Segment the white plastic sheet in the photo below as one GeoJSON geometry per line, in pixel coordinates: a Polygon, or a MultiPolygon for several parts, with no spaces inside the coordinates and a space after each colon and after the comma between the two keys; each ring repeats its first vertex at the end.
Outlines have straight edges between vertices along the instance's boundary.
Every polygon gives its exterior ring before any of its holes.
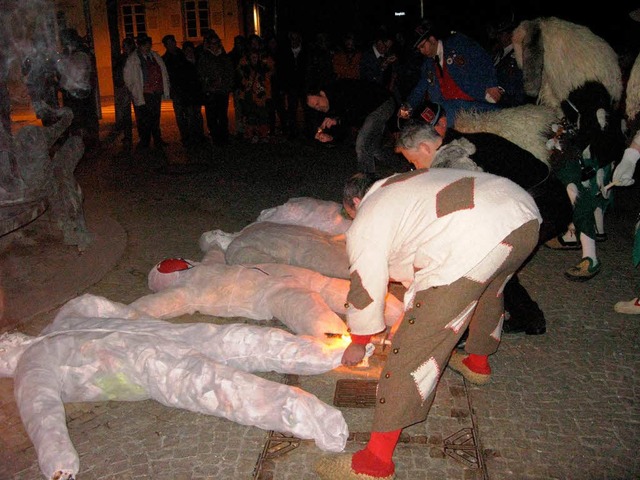
{"type": "MultiPolygon", "coordinates": [[[[347,295],[349,290],[349,281],[325,276],[314,271],[286,264],[262,264],[249,266],[224,264],[223,252],[213,247],[205,255],[201,263],[189,261],[196,266],[190,269],[161,275],[155,267],[149,272],[149,288],[157,292],[143,297],[130,304],[135,309],[157,318],[171,318],[186,314],[200,313],[225,317],[240,316],[257,320],[269,320],[275,317],[297,334],[312,335],[321,339],[326,338],[325,333],[348,334],[346,324],[338,314],[346,314],[347,295]]],[[[402,302],[390,294],[385,305],[385,322],[390,326],[400,321],[404,312],[402,302]]]]}
{"type": "Polygon", "coordinates": [[[314,228],[330,234],[336,235],[345,233],[353,221],[342,214],[342,205],[336,202],[317,199],[309,197],[297,197],[289,199],[286,203],[279,206],[263,210],[255,221],[266,221],[276,223],[298,225],[314,228]]]}
{"type": "MultiPolygon", "coordinates": [[[[317,199],[309,197],[296,197],[290,199],[282,205],[262,210],[255,222],[269,222],[281,224],[296,225],[318,229],[332,235],[344,234],[353,221],[342,214],[342,205],[336,202],[317,199]]],[[[199,242],[200,247],[203,252],[216,245],[225,250],[228,246],[241,232],[228,233],[220,230],[212,230],[201,235],[199,242]]]]}
{"type": "Polygon", "coordinates": [[[79,458],[66,429],[64,402],[153,399],[165,405],[223,417],[239,423],[282,432],[304,439],[313,439],[320,449],[337,452],[343,450],[348,436],[348,428],[340,411],[326,404],[313,395],[298,388],[266,380],[247,372],[254,371],[273,371],[309,375],[328,371],[339,365],[346,343],[338,339],[329,345],[311,337],[297,336],[280,329],[240,324],[218,325],[205,323],[189,324],[173,324],[160,320],[143,317],[131,307],[91,295],[84,295],[67,303],[42,335],[34,338],[18,334],[5,334],[0,339],[0,376],[14,376],[15,396],[22,420],[37,452],[40,467],[46,478],[73,479],[79,470],[79,458]]]}
{"type": "Polygon", "coordinates": [[[226,263],[231,264],[283,263],[310,269],[331,277],[349,279],[349,262],[344,235],[334,236],[317,229],[296,225],[285,225],[269,222],[256,222],[245,228],[228,246],[225,252],[226,263]]]}

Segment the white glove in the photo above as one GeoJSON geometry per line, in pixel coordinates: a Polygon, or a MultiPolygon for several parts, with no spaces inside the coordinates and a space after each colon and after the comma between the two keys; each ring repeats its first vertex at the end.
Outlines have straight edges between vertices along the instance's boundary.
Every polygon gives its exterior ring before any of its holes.
{"type": "Polygon", "coordinates": [[[640,152],[634,148],[627,148],[624,153],[620,163],[615,167],[612,179],[612,183],[617,186],[630,186],[636,182],[633,178],[637,161],[640,157],[640,152]]]}

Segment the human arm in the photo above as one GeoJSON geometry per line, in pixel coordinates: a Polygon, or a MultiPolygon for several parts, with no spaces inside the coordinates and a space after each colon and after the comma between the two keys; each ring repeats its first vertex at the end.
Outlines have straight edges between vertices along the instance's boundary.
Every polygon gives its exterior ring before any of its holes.
{"type": "Polygon", "coordinates": [[[71,480],[77,475],[80,463],[79,457],[68,434],[65,410],[62,398],[62,372],[64,367],[57,356],[63,355],[67,349],[57,342],[54,338],[42,340],[39,344],[31,346],[21,358],[14,376],[14,392],[17,404],[24,427],[35,448],[40,468],[47,479],[71,480]],[[54,342],[48,344],[43,342],[54,342]]]}
{"type": "Polygon", "coordinates": [[[504,92],[504,90],[500,87],[495,86],[497,87],[490,87],[486,89],[485,98],[486,101],[490,103],[498,103],[501,99],[504,92]]]}
{"type": "MultiPolygon", "coordinates": [[[[142,313],[159,319],[168,318],[174,318],[182,315],[196,313],[204,303],[193,297],[189,287],[185,286],[180,287],[176,286],[151,294],[143,296],[131,303],[130,307],[142,313]]],[[[196,289],[195,285],[192,289],[196,289]]]]}
{"type": "Polygon", "coordinates": [[[139,58],[137,54],[133,53],[127,59],[123,72],[124,82],[131,95],[135,106],[144,106],[145,104],[143,89],[143,81],[139,58]]]}
{"type": "Polygon", "coordinates": [[[463,34],[459,33],[449,38],[444,45],[444,57],[451,76],[461,89],[476,101],[495,103],[501,98],[496,70],[491,55],[479,43],[463,34]]]}
{"type": "Polygon", "coordinates": [[[166,100],[170,99],[170,84],[169,75],[165,64],[160,55],[155,52],[152,52],[153,56],[155,57],[156,61],[160,66],[162,72],[163,90],[163,99],[166,100]]]}
{"type": "Polygon", "coordinates": [[[330,134],[326,133],[325,130],[329,129],[335,126],[339,123],[337,118],[326,117],[318,128],[318,129],[314,137],[317,140],[323,143],[331,142],[335,138],[330,134]]]}
{"type": "Polygon", "coordinates": [[[347,299],[347,322],[351,331],[352,343],[343,354],[343,364],[352,365],[361,360],[364,354],[364,346],[373,334],[383,331],[386,327],[384,320],[384,311],[389,279],[388,262],[390,246],[394,235],[397,215],[388,215],[384,204],[379,209],[375,203],[370,201],[370,205],[360,205],[356,219],[347,233],[347,249],[350,265],[350,287],[347,299]]]}
{"type": "Polygon", "coordinates": [[[332,117],[325,117],[319,128],[323,130],[334,127],[334,126],[338,124],[339,122],[338,118],[332,117]]]}
{"type": "Polygon", "coordinates": [[[433,75],[433,70],[430,65],[434,63],[429,59],[425,59],[420,69],[420,74],[419,79],[404,103],[405,105],[414,109],[421,105],[426,97],[429,85],[427,79],[429,75],[433,75]]]}
{"type": "Polygon", "coordinates": [[[616,186],[631,186],[636,182],[633,178],[638,159],[640,158],[640,130],[635,136],[628,148],[624,151],[624,155],[614,170],[612,180],[612,184],[616,186]]]}

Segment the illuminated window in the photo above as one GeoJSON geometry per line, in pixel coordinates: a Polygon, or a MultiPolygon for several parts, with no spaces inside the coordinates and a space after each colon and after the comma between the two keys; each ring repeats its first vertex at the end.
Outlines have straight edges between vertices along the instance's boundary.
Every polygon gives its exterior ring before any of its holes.
{"type": "Polygon", "coordinates": [[[184,11],[185,33],[187,38],[192,39],[200,38],[204,32],[210,28],[209,11],[209,0],[202,0],[198,1],[186,0],[183,5],[184,11]]]}
{"type": "Polygon", "coordinates": [[[124,31],[125,36],[132,37],[136,37],[141,34],[146,34],[147,32],[146,26],[145,9],[144,5],[122,5],[122,15],[124,31]]]}

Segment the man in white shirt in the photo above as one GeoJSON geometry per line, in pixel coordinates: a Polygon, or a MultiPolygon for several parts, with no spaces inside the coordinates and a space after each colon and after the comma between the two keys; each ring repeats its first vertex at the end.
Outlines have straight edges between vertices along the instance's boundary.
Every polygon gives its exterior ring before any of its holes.
{"type": "MultiPolygon", "coordinates": [[[[432,168],[423,164],[423,168],[377,181],[353,205],[357,214],[347,234],[347,249],[351,266],[351,285],[348,297],[347,319],[352,339],[342,358],[343,364],[353,366],[363,359],[367,340],[384,328],[384,300],[390,278],[407,286],[405,298],[406,315],[394,336],[388,359],[379,379],[371,439],[366,448],[353,454],[324,458],[315,465],[321,479],[394,478],[393,451],[403,428],[425,420],[434,398],[438,381],[447,363],[472,383],[483,384],[491,378],[488,358],[499,346],[504,312],[503,287],[537,245],[541,217],[533,199],[524,189],[507,179],[482,172],[432,168]],[[467,328],[470,332],[465,347],[467,354],[452,352],[467,328]]],[[[432,159],[442,140],[434,129],[432,137],[423,143],[432,159]]]]}

